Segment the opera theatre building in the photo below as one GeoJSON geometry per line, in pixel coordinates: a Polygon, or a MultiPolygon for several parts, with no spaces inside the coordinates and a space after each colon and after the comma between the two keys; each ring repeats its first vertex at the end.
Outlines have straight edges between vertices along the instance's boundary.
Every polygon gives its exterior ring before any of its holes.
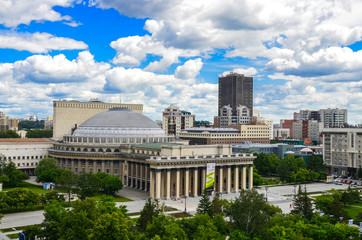
{"type": "Polygon", "coordinates": [[[69,134],[65,134],[62,139],[58,139],[49,151],[49,156],[57,160],[58,167],[72,170],[76,173],[84,172],[104,172],[121,177],[125,186],[142,190],[149,192],[150,197],[163,198],[169,198],[200,195],[205,188],[206,182],[213,178],[213,190],[220,192],[238,191],[247,187],[252,189],[253,161],[255,157],[250,154],[232,154],[231,145],[185,145],[177,144],[173,136],[167,136],[161,128],[152,120],[138,112],[125,108],[117,107],[94,115],[75,127],[69,134]],[[207,167],[213,166],[214,174],[209,174],[207,167]]]}

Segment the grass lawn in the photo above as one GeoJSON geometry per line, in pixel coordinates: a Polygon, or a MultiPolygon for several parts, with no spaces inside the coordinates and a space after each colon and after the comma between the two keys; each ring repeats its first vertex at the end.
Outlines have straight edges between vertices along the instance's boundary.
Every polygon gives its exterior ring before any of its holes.
{"type": "MultiPolygon", "coordinates": [[[[15,188],[24,188],[28,189],[37,194],[43,194],[48,192],[52,190],[46,190],[42,188],[44,187],[36,185],[25,182],[23,182],[17,187],[15,188]]],[[[15,189],[13,188],[3,188],[4,192],[8,191],[12,189],[15,189]]]]}
{"type": "MultiPolygon", "coordinates": [[[[128,202],[133,201],[133,200],[120,196],[111,196],[113,197],[115,202],[128,202]]],[[[99,200],[98,197],[99,196],[95,196],[96,199],[99,200]]]]}
{"type": "Polygon", "coordinates": [[[347,211],[348,215],[355,220],[359,220],[357,219],[360,212],[361,213],[362,211],[362,202],[360,202],[355,204],[354,204],[350,206],[344,207],[344,210],[347,211]]]}
{"type": "Polygon", "coordinates": [[[7,235],[6,235],[8,238],[13,239],[19,239],[19,233],[15,233],[7,235]]]}

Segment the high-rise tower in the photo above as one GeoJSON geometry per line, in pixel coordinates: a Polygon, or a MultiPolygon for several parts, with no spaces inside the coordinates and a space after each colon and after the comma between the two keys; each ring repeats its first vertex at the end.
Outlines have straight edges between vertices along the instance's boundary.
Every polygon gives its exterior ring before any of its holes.
{"type": "Polygon", "coordinates": [[[219,77],[219,87],[218,110],[218,115],[221,116],[221,109],[225,106],[229,105],[232,109],[232,115],[235,116],[237,115],[237,109],[240,104],[249,108],[250,113],[253,113],[253,77],[247,77],[242,74],[235,73],[231,73],[223,77],[219,77]]]}

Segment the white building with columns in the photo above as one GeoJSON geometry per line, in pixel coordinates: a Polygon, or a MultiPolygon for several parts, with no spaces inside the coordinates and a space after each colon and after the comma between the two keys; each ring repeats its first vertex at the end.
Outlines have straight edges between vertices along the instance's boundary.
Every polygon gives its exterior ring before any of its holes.
{"type": "Polygon", "coordinates": [[[76,129],[72,134],[63,136],[63,140],[55,142],[53,148],[49,149],[49,155],[57,159],[58,167],[69,169],[77,173],[82,171],[89,172],[105,172],[120,177],[126,187],[131,187],[149,192],[150,197],[163,198],[176,198],[184,196],[192,196],[201,195],[205,188],[206,180],[206,167],[208,163],[215,163],[215,176],[214,189],[218,192],[228,192],[246,189],[247,183],[249,188],[253,188],[253,161],[255,157],[250,154],[233,154],[231,145],[214,145],[192,146],[175,144],[173,137],[166,136],[162,129],[150,119],[141,114],[125,109],[113,109],[96,115],[87,120],[76,129]]]}

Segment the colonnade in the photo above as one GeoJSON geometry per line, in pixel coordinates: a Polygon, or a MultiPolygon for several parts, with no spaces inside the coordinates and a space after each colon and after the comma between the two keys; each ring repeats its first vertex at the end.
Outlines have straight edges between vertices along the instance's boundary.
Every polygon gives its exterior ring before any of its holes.
{"type": "MultiPolygon", "coordinates": [[[[175,165],[162,168],[158,166],[151,165],[145,161],[119,160],[96,160],[74,159],[58,159],[58,166],[61,168],[66,168],[78,173],[82,171],[91,172],[105,172],[114,175],[119,176],[122,180],[125,186],[149,192],[151,197],[168,199],[173,198],[178,198],[184,196],[194,196],[201,195],[206,186],[206,167],[199,164],[197,166],[187,165],[175,165]]],[[[248,189],[253,188],[253,164],[242,164],[240,165],[216,165],[215,172],[214,191],[226,193],[238,191],[247,188],[247,177],[248,179],[248,189]],[[249,166],[249,170],[247,174],[247,166],[249,166]]]]}
{"type": "MultiPolygon", "coordinates": [[[[161,198],[178,198],[182,196],[194,196],[201,195],[203,190],[205,189],[206,181],[206,167],[185,167],[183,168],[161,169],[151,168],[150,171],[149,181],[150,185],[149,187],[150,197],[161,198]]],[[[230,192],[236,192],[242,189],[246,189],[247,177],[246,168],[247,170],[247,165],[235,165],[231,166],[216,166],[215,173],[214,190],[217,192],[229,193],[230,192]],[[239,176],[239,168],[241,168],[241,176],[239,176]]],[[[253,188],[253,165],[249,164],[248,181],[248,189],[253,188]]]]}

